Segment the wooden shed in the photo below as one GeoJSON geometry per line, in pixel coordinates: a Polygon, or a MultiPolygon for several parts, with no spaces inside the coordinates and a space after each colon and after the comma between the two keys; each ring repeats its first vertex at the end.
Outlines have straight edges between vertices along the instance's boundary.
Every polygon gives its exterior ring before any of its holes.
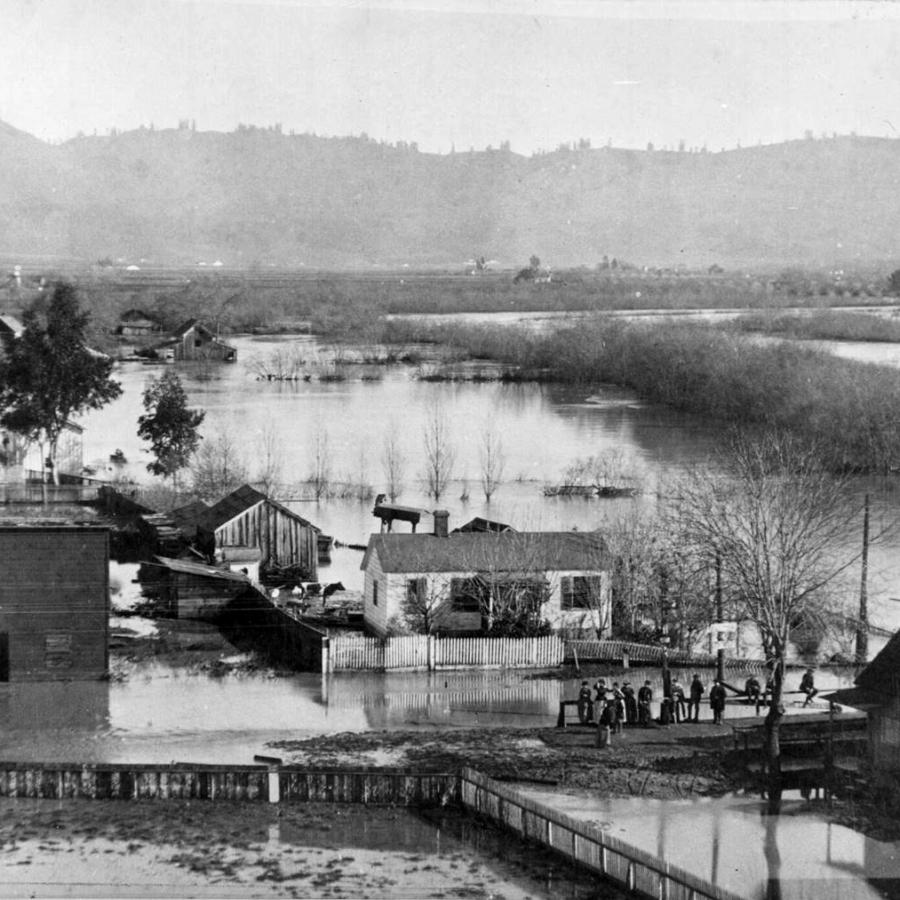
{"type": "Polygon", "coordinates": [[[152,579],[148,579],[154,587],[144,591],[152,590],[161,606],[167,613],[177,618],[215,619],[220,616],[230,602],[248,590],[251,584],[248,575],[187,560],[156,556],[153,562],[141,564],[145,567],[158,570],[152,579]]]}
{"type": "Polygon", "coordinates": [[[189,319],[173,332],[171,336],[162,346],[166,348],[171,348],[176,361],[188,360],[201,361],[215,360],[234,363],[237,359],[237,349],[222,342],[211,330],[195,319],[189,319]]]}
{"type": "Polygon", "coordinates": [[[256,547],[261,553],[260,566],[263,571],[275,568],[295,570],[301,580],[315,581],[317,577],[318,539],[321,530],[296,513],[248,485],[244,485],[222,499],[201,514],[194,526],[194,534],[186,532],[186,537],[194,539],[209,554],[227,547],[256,547]]]}

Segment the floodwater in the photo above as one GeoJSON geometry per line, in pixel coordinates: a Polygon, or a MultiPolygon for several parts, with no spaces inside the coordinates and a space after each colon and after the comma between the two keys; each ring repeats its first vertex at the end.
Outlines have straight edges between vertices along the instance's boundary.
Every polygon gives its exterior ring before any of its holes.
{"type": "Polygon", "coordinates": [[[170,801],[160,805],[122,802],[3,800],[0,805],[4,825],[0,826],[0,897],[49,896],[94,897],[325,897],[410,898],[441,897],[592,900],[622,898],[620,891],[602,885],[588,873],[561,865],[551,854],[509,840],[503,832],[450,809],[422,816],[406,809],[314,804],[288,805],[277,810],[263,805],[170,801]]]}
{"type": "Polygon", "coordinates": [[[577,819],[590,821],[633,846],[665,858],[677,866],[751,900],[777,896],[785,900],[866,900],[896,895],[900,887],[900,842],[877,841],[849,828],[825,820],[823,801],[805,800],[794,792],[787,792],[779,816],[766,815],[765,802],[750,795],[687,801],[668,801],[645,799],[609,799],[561,794],[525,787],[524,794],[577,819]],[[769,881],[778,882],[780,894],[769,893],[769,881]]]}
{"type": "MultiPolygon", "coordinates": [[[[274,447],[279,461],[279,497],[343,545],[364,545],[380,523],[372,516],[373,494],[385,490],[384,454],[386,435],[393,434],[400,454],[403,490],[397,501],[427,512],[439,507],[450,510],[452,528],[480,515],[523,529],[601,529],[632,512],[636,505],[658,503],[680,472],[709,460],[721,431],[721,424],[641,402],[634,394],[618,387],[420,381],[415,366],[351,364],[346,360],[374,354],[379,348],[333,349],[307,336],[241,336],[228,339],[239,349],[237,364],[180,364],[176,367],[192,405],[207,411],[203,429],[207,441],[228,434],[244,461],[251,479],[260,476],[264,446],[274,447]],[[612,483],[638,484],[643,492],[635,499],[597,499],[544,497],[543,487],[564,482],[567,467],[592,457],[602,460],[612,483]],[[446,422],[455,459],[452,480],[438,502],[426,495],[424,432],[436,413],[446,422]],[[278,353],[301,355],[314,377],[308,382],[258,382],[251,370],[254,363],[278,353]],[[481,489],[480,447],[488,430],[500,436],[504,460],[502,485],[488,504],[481,489]],[[317,445],[326,449],[328,482],[343,489],[317,502],[307,480],[314,470],[317,445]],[[345,380],[316,380],[339,373],[345,380]]],[[[83,418],[85,461],[96,468],[98,477],[126,476],[150,483],[146,468],[149,457],[136,435],[142,392],[165,368],[125,362],[115,372],[125,391],[116,402],[83,418]],[[119,467],[108,460],[114,449],[122,449],[129,463],[119,467]]],[[[870,547],[868,594],[871,621],[888,629],[900,629],[900,531],[870,547]]],[[[336,548],[330,565],[319,570],[320,581],[340,581],[350,590],[362,589],[361,552],[346,546],[336,548]]],[[[859,488],[873,495],[872,535],[896,515],[899,495],[882,484],[861,482],[859,488]]],[[[900,363],[900,347],[864,344],[847,349],[862,359],[867,352],[900,363]]],[[[842,588],[851,604],[859,592],[859,569],[851,567],[842,588]]],[[[847,534],[848,548],[857,553],[863,528],[860,521],[859,534],[847,534]]],[[[423,514],[420,530],[431,529],[431,515],[423,514]]],[[[883,639],[871,639],[873,653],[883,645],[883,639]]]]}
{"type": "MultiPolygon", "coordinates": [[[[255,754],[271,754],[266,744],[344,732],[470,728],[543,728],[555,726],[560,700],[576,698],[580,680],[526,670],[453,671],[433,673],[338,673],[326,676],[309,672],[279,678],[259,672],[212,677],[154,663],[141,663],[122,681],[18,683],[0,684],[0,758],[30,761],[183,762],[251,763],[255,754]]],[[[660,670],[634,668],[627,671],[608,668],[608,680],[630,680],[635,687],[650,679],[656,698],[662,695],[660,670]]],[[[853,676],[851,669],[822,671],[816,681],[821,691],[850,686],[853,676]]],[[[755,707],[738,703],[727,706],[726,719],[754,715],[755,707]]],[[[728,680],[741,686],[745,674],[728,670],[728,680]]],[[[800,671],[788,674],[788,688],[798,687],[800,671]]],[[[376,766],[390,761],[374,757],[357,762],[376,766]]],[[[798,702],[788,707],[790,715],[803,714],[798,702]]],[[[689,673],[681,672],[682,681],[689,681],[689,673]]],[[[701,715],[711,718],[707,705],[701,715]]]]}

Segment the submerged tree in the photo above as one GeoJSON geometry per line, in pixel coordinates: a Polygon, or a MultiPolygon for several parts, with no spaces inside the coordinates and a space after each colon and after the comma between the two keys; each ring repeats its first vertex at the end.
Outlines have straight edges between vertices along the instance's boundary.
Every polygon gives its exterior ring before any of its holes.
{"type": "Polygon", "coordinates": [[[485,499],[488,503],[501,484],[505,466],[505,455],[501,435],[489,425],[481,435],[481,442],[479,450],[479,457],[481,472],[481,483],[485,499]]]}
{"type": "Polygon", "coordinates": [[[0,424],[29,441],[37,441],[46,452],[54,482],[58,484],[57,448],[61,434],[76,416],[89,410],[98,409],[118,397],[123,389],[111,376],[114,360],[86,346],[86,333],[89,315],[80,309],[76,291],[72,285],[61,282],[55,286],[49,302],[38,302],[23,315],[23,334],[10,344],[0,363],[0,424]]]}
{"type": "Polygon", "coordinates": [[[815,449],[781,433],[769,433],[754,439],[741,435],[736,436],[723,456],[721,477],[704,470],[685,480],[679,492],[677,516],[683,538],[699,554],[720,567],[722,581],[739,616],[756,624],[771,667],[773,688],[770,708],[765,719],[770,808],[776,812],[781,796],[779,728],[785,711],[782,700],[785,662],[791,640],[798,628],[824,630],[841,617],[827,591],[859,557],[859,551],[847,546],[846,537],[860,520],[860,505],[850,499],[845,478],[828,473],[815,449]]]}
{"type": "Polygon", "coordinates": [[[191,461],[190,467],[193,491],[202,498],[217,500],[239,487],[248,481],[248,473],[245,461],[238,445],[228,432],[220,432],[203,440],[191,461]]]}
{"type": "Polygon", "coordinates": [[[424,433],[425,465],[425,478],[428,494],[437,501],[444,494],[451,478],[456,456],[456,452],[451,440],[450,429],[447,419],[441,406],[435,403],[430,410],[424,433]]]}
{"type": "Polygon", "coordinates": [[[171,477],[174,489],[178,472],[187,466],[201,439],[198,429],[205,417],[205,412],[188,408],[186,394],[180,379],[174,372],[168,371],[147,387],[143,394],[143,405],[146,413],[138,418],[138,437],[150,442],[150,449],[155,459],[146,466],[149,472],[162,477],[171,477]]]}

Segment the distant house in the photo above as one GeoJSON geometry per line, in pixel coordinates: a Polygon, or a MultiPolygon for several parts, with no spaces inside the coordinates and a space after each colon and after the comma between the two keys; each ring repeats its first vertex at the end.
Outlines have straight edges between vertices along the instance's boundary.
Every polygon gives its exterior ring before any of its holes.
{"type": "Polygon", "coordinates": [[[163,332],[161,324],[152,316],[139,309],[129,309],[122,314],[115,333],[120,335],[135,338],[150,338],[163,332]]]}
{"type": "Polygon", "coordinates": [[[102,677],[108,670],[109,583],[108,579],[109,537],[106,528],[60,524],[56,525],[0,525],[0,682],[102,677]]]}
{"type": "Polygon", "coordinates": [[[492,532],[499,533],[516,531],[510,525],[481,517],[475,517],[463,525],[453,530],[453,533],[474,533],[492,532]]]}
{"type": "Polygon", "coordinates": [[[175,361],[215,360],[229,362],[234,362],[237,358],[236,348],[221,342],[213,332],[196,319],[189,319],[173,332],[158,348],[172,350],[175,361]]]}
{"type": "Polygon", "coordinates": [[[361,566],[364,573],[363,614],[367,628],[383,636],[411,608],[428,608],[429,617],[438,631],[474,633],[489,629],[496,604],[512,605],[557,629],[598,636],[608,629],[610,608],[609,593],[609,552],[604,541],[596,534],[571,532],[447,531],[447,513],[436,510],[434,534],[389,533],[371,534],[361,566]]]}
{"type": "Polygon", "coordinates": [[[869,752],[873,763],[877,768],[900,771],[900,631],[893,636],[882,650],[855,679],[855,688],[842,690],[829,694],[824,698],[863,710],[867,713],[868,723],[869,752]]]}
{"type": "Polygon", "coordinates": [[[295,568],[305,576],[302,580],[314,581],[317,577],[318,541],[320,529],[289,509],[248,485],[244,485],[206,509],[198,509],[196,516],[191,516],[185,509],[179,511],[179,524],[187,539],[191,540],[211,557],[223,557],[223,548],[257,548],[260,552],[259,566],[263,569],[275,567],[282,568],[295,568]]]}

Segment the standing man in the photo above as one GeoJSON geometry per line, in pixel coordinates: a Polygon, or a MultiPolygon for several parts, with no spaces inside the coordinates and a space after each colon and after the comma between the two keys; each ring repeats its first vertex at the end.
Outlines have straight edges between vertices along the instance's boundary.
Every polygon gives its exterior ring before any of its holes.
{"type": "Polygon", "coordinates": [[[635,692],[629,681],[625,681],[622,687],[622,693],[624,697],[625,709],[625,722],[630,725],[637,725],[638,717],[638,707],[635,692]]]}
{"type": "Polygon", "coordinates": [[[716,679],[709,695],[710,705],[713,715],[713,720],[714,724],[722,724],[726,700],[726,691],[724,687],[718,679],[716,679]]]}
{"type": "Polygon", "coordinates": [[[649,727],[651,716],[652,691],[651,687],[651,683],[648,679],[638,691],[638,721],[641,726],[645,727],[649,727]]]}
{"type": "Polygon", "coordinates": [[[800,691],[806,693],[806,698],[802,706],[805,707],[809,705],[818,692],[814,684],[814,677],[812,669],[807,669],[800,683],[800,691]]]}
{"type": "Polygon", "coordinates": [[[690,687],[690,698],[688,706],[688,721],[699,722],[700,709],[700,705],[702,697],[705,692],[704,686],[700,679],[699,675],[694,673],[690,687]]]}
{"type": "Polygon", "coordinates": [[[672,694],[674,717],[676,724],[687,720],[685,692],[683,687],[677,677],[672,682],[671,688],[672,694]]]}

